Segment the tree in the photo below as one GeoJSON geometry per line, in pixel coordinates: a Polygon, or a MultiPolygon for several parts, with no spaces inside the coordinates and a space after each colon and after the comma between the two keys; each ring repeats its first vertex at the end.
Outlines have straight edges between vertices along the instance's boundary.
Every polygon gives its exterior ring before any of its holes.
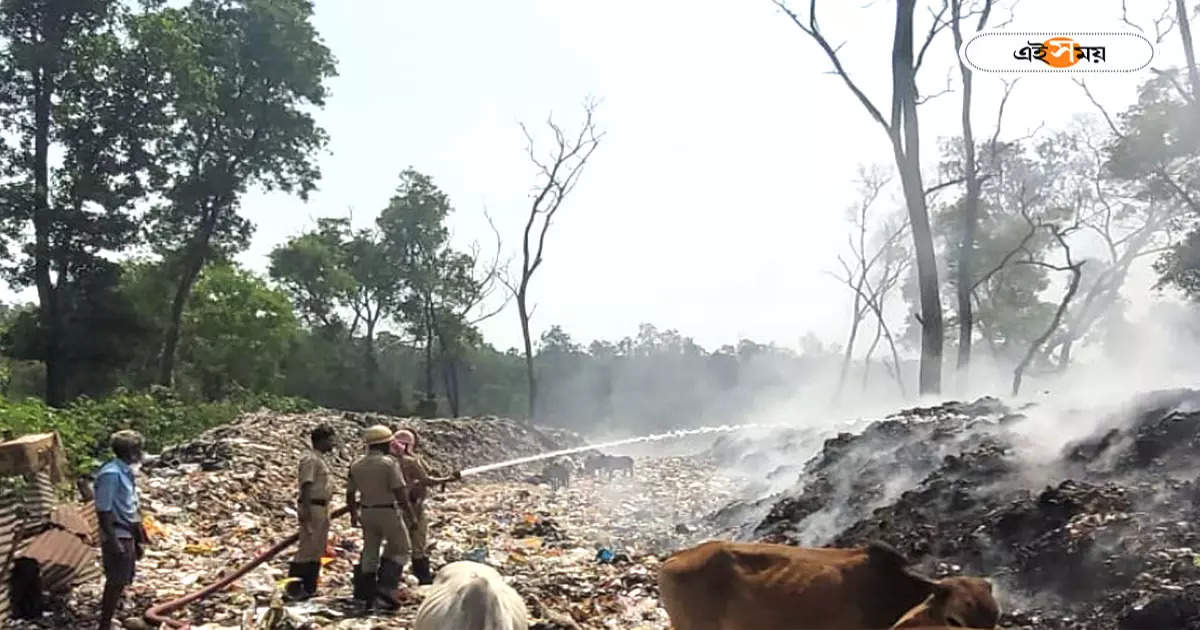
{"type": "Polygon", "coordinates": [[[569,135],[550,116],[546,122],[553,137],[551,148],[545,157],[540,156],[529,129],[524,124],[520,125],[528,143],[527,153],[538,174],[527,221],[523,231],[520,278],[515,282],[505,280],[516,301],[523,338],[528,386],[528,414],[531,419],[535,417],[537,396],[533,349],[529,323],[532,314],[528,302],[530,282],[543,262],[545,239],[553,219],[578,181],[589,159],[603,137],[604,132],[598,132],[593,117],[597,103],[590,101],[584,105],[585,118],[577,134],[569,135]]]}
{"type": "Polygon", "coordinates": [[[920,301],[921,355],[919,386],[921,395],[940,393],[943,343],[943,327],[937,266],[921,169],[919,128],[917,110],[920,99],[916,83],[916,75],[925,53],[936,34],[948,24],[944,19],[949,0],[944,0],[918,54],[914,58],[914,16],[916,0],[898,0],[892,51],[892,92],[890,118],[885,119],[881,111],[849,76],[837,55],[837,49],[831,45],[818,25],[815,0],[811,0],[807,20],[803,20],[781,0],[772,0],[801,30],[818,44],[832,63],[836,72],[875,122],[881,126],[890,141],[903,188],[913,239],[920,301]]]}
{"type": "Polygon", "coordinates": [[[4,248],[15,263],[5,271],[16,285],[37,287],[39,335],[44,344],[46,402],[56,406],[66,402],[68,373],[65,342],[68,335],[64,291],[102,262],[100,252],[121,250],[133,242],[137,225],[130,219],[133,203],[144,195],[152,163],[143,146],[163,129],[162,77],[146,66],[142,49],[128,44],[121,27],[128,24],[137,33],[138,18],[129,15],[117,0],[83,0],[72,2],[41,0],[11,0],[0,4],[0,119],[4,133],[0,187],[0,230],[8,238],[4,248]],[[51,154],[63,156],[57,167],[51,154]]]}
{"type": "Polygon", "coordinates": [[[288,240],[284,245],[278,246],[269,254],[269,273],[271,278],[280,284],[296,306],[299,315],[309,327],[329,332],[350,332],[342,316],[350,297],[354,292],[355,280],[346,266],[346,242],[350,224],[346,219],[322,218],[317,220],[315,229],[288,240]]]}
{"type": "Polygon", "coordinates": [[[176,280],[168,325],[164,335],[159,378],[162,385],[171,385],[182,319],[190,293],[205,264],[225,258],[246,246],[252,227],[238,212],[239,197],[252,185],[297,193],[305,199],[319,176],[312,154],[326,143],[326,135],[313,121],[311,109],[323,106],[326,95],[325,81],[335,74],[333,58],[313,28],[311,0],[193,0],[184,8],[162,10],[156,23],[141,36],[163,51],[161,69],[171,77],[174,132],[156,148],[156,157],[166,168],[160,188],[164,201],[152,209],[150,228],[157,250],[171,262],[176,280]]]}
{"type": "MultiPolygon", "coordinates": [[[[154,334],[154,321],[144,316],[126,293],[121,290],[123,269],[114,263],[97,258],[87,267],[75,262],[71,274],[57,283],[58,310],[64,322],[58,358],[64,362],[59,373],[61,392],[66,400],[80,395],[101,396],[118,386],[124,373],[138,362],[142,339],[154,334]]],[[[17,360],[48,362],[50,349],[46,329],[40,325],[40,317],[36,311],[22,311],[14,320],[4,335],[2,346],[5,354],[17,360]]]]}
{"type": "Polygon", "coordinates": [[[864,390],[868,377],[871,358],[881,338],[885,336],[892,352],[894,376],[904,396],[903,377],[899,370],[899,359],[892,334],[883,313],[887,296],[904,276],[911,259],[900,243],[907,233],[907,221],[883,222],[878,228],[878,232],[868,243],[868,236],[875,218],[870,215],[871,208],[888,182],[888,178],[879,170],[860,169],[859,174],[861,201],[850,215],[855,232],[847,240],[852,257],[849,262],[841,255],[837,256],[842,271],[830,274],[854,293],[847,344],[844,350],[834,399],[839,401],[843,392],[861,324],[869,312],[876,318],[876,331],[864,361],[864,390]]]}
{"type": "Polygon", "coordinates": [[[291,304],[283,293],[269,288],[259,277],[231,265],[208,266],[196,283],[194,299],[184,318],[181,353],[188,371],[193,374],[205,399],[216,400],[229,395],[233,385],[256,391],[277,391],[282,380],[281,365],[298,330],[291,304]]]}
{"type": "MultiPolygon", "coordinates": [[[[957,292],[956,290],[959,329],[957,363],[959,374],[959,388],[965,386],[971,355],[973,332],[973,319],[970,283],[976,234],[978,228],[980,193],[980,174],[976,158],[976,151],[971,114],[973,91],[973,73],[957,53],[963,44],[962,23],[965,18],[963,0],[949,0],[951,12],[950,28],[953,34],[954,49],[958,58],[962,84],[961,111],[962,136],[965,156],[963,167],[966,191],[962,216],[962,231],[959,243],[957,292]]],[[[977,33],[985,27],[992,8],[992,0],[984,0],[975,29],[977,33]]]]}
{"type": "Polygon", "coordinates": [[[395,195],[377,220],[384,248],[390,259],[401,270],[398,278],[404,294],[396,304],[406,317],[410,334],[422,343],[425,358],[424,393],[421,403],[421,416],[436,415],[434,347],[439,334],[438,319],[445,314],[437,302],[437,296],[445,292],[448,268],[456,262],[448,247],[449,232],[444,222],[453,210],[448,196],[433,183],[432,178],[409,167],[401,174],[401,182],[395,195]]]}

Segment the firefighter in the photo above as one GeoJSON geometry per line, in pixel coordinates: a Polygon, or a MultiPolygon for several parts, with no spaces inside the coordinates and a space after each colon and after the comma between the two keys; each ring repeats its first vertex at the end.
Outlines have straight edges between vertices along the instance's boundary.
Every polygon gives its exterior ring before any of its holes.
{"type": "Polygon", "coordinates": [[[346,498],[352,525],[363,528],[363,549],[360,564],[356,569],[354,588],[355,599],[363,600],[367,611],[373,610],[376,599],[381,599],[391,609],[399,607],[397,596],[403,568],[410,558],[410,540],[405,520],[413,517],[404,476],[399,463],[388,451],[393,432],[386,426],[376,425],[365,430],[364,439],[368,452],[352,464],[349,471],[346,498]]]}
{"type": "Polygon", "coordinates": [[[299,578],[297,582],[290,583],[287,588],[287,594],[290,599],[307,599],[315,594],[321,566],[320,561],[326,550],[330,528],[329,513],[329,503],[331,496],[328,467],[323,456],[333,450],[335,433],[329,425],[323,424],[310,431],[312,449],[300,462],[298,474],[299,492],[297,503],[297,511],[299,523],[299,547],[289,567],[289,577],[299,578]]]}
{"type": "Polygon", "coordinates": [[[402,471],[409,485],[409,498],[413,507],[414,519],[407,521],[412,549],[412,571],[422,585],[432,584],[433,579],[427,554],[428,520],[425,510],[424,503],[427,493],[426,488],[431,485],[439,485],[462,479],[459,470],[446,477],[434,477],[430,475],[422,460],[416,453],[417,433],[410,429],[401,429],[392,436],[391,454],[399,459],[402,471]]]}

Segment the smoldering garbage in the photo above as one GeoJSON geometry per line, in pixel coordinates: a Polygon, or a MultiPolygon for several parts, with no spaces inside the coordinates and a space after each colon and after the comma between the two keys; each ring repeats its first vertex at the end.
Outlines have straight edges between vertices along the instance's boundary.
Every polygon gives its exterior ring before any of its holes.
{"type": "MultiPolygon", "coordinates": [[[[472,476],[430,492],[426,508],[431,519],[429,558],[434,569],[455,560],[472,559],[495,565],[526,599],[537,628],[666,629],[666,615],[656,608],[656,568],[662,554],[698,541],[698,531],[678,525],[699,522],[706,513],[733,499],[733,482],[713,473],[713,464],[695,458],[675,457],[640,461],[634,477],[596,478],[576,477],[567,489],[524,482],[544,461],[472,476]]],[[[323,421],[335,429],[338,448],[326,457],[332,474],[335,507],[343,502],[345,470],[361,450],[362,428],[377,423],[415,428],[420,438],[419,449],[434,474],[582,445],[578,435],[499,418],[423,420],[327,412],[293,415],[262,412],[246,415],[234,423],[212,429],[191,442],[171,448],[142,467],[139,484],[152,539],[118,617],[128,627],[140,627],[140,616],[147,608],[198,590],[232,571],[297,529],[295,474],[311,429],[323,421]]],[[[397,614],[361,617],[351,598],[351,574],[361,552],[361,534],[343,517],[332,522],[328,559],[324,560],[317,597],[301,603],[280,602],[279,596],[293,547],[245,575],[228,590],[199,601],[172,615],[199,630],[284,630],[304,628],[409,628],[423,591],[408,577],[412,598],[397,614]]],[[[50,607],[54,611],[38,622],[14,622],[13,628],[93,627],[102,583],[97,580],[80,585],[50,607]]]]}
{"type": "MultiPolygon", "coordinates": [[[[1002,628],[1071,629],[1200,629],[1200,466],[1200,392],[1183,390],[1149,393],[1098,423],[1095,435],[1067,445],[1054,461],[1033,463],[1022,457],[1037,435],[1015,430],[1024,419],[990,400],[910,410],[870,425],[861,433],[836,435],[805,465],[795,487],[754,502],[741,501],[709,515],[708,522],[744,536],[794,544],[850,546],[876,539],[893,544],[931,575],[971,574],[991,577],[1003,609],[1002,628]]],[[[720,453],[723,458],[753,456],[755,446],[741,444],[738,453],[720,453]]]]}
{"type": "MultiPolygon", "coordinates": [[[[729,536],[805,545],[857,545],[876,538],[896,546],[930,575],[974,574],[991,578],[1004,611],[1001,627],[1060,630],[1178,628],[1200,630],[1200,471],[1195,463],[1200,443],[1200,392],[1185,390],[1148,394],[1106,417],[1086,417],[1096,433],[1068,445],[1054,458],[1030,460],[1039,435],[1026,429],[1034,411],[1009,409],[993,399],[905,410],[881,420],[717,438],[712,448],[698,456],[639,458],[633,478],[573,476],[568,487],[555,490],[537,482],[543,462],[496,470],[430,493],[432,566],[467,558],[495,565],[525,598],[538,628],[663,630],[669,625],[657,602],[656,570],[666,554],[708,538],[729,536]],[[724,466],[752,468],[744,478],[724,466]]],[[[322,420],[334,426],[341,445],[330,457],[338,505],[345,469],[357,451],[361,428],[380,422],[398,425],[401,419],[325,412],[301,415],[253,414],[165,452],[142,472],[143,501],[156,541],[142,562],[125,608],[129,628],[144,609],[212,583],[295,529],[294,477],[307,431],[322,420]]],[[[175,615],[199,629],[404,628],[410,623],[422,590],[396,616],[357,617],[349,600],[351,568],[361,551],[360,535],[342,518],[333,523],[330,550],[316,598],[299,604],[272,603],[290,556],[287,552],[241,578],[232,589],[198,602],[175,615]]],[[[579,437],[507,420],[402,421],[420,432],[422,453],[438,472],[581,445],[579,437]]],[[[11,627],[88,627],[94,618],[99,581],[79,587],[44,620],[11,627]]]]}

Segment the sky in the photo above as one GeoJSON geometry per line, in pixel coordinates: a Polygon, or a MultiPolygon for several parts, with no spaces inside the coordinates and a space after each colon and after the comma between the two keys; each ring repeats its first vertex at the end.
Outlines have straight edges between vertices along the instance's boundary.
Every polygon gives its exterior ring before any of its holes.
{"type": "MultiPolygon", "coordinates": [[[[854,175],[858,164],[893,166],[885,135],[834,74],[823,52],[768,0],[657,0],[653,2],[558,0],[435,2],[316,0],[316,26],[339,61],[328,106],[316,116],[332,139],[320,162],[323,179],[307,203],[288,195],[253,192],[241,204],[258,229],[241,262],[264,273],[271,248],[310,227],[318,216],[353,216],[355,225],[366,226],[386,204],[404,167],[427,172],[455,203],[450,227],[460,247],[479,240],[484,252],[495,246],[483,212],[491,213],[508,256],[517,251],[535,179],[519,124],[523,121],[543,141],[547,114],[569,128],[577,124],[585,97],[601,99],[596,119],[605,136],[547,237],[545,262],[531,285],[535,335],[557,323],[581,341],[630,336],[643,321],[678,330],[710,349],[745,337],[792,347],[809,331],[832,343],[844,336],[850,293],[829,277],[848,232],[845,209],[856,201],[854,175]]],[[[895,5],[881,0],[823,0],[817,3],[822,26],[854,78],[884,111],[890,95],[890,41],[895,5]]],[[[1043,123],[1062,126],[1074,115],[1094,110],[1067,76],[1022,78],[1009,103],[1003,136],[1016,137],[1043,123]]],[[[1123,30],[1120,0],[1026,0],[1013,11],[1012,29],[1123,30]]],[[[959,134],[958,93],[935,99],[920,109],[925,164],[933,164],[937,139],[959,134]]],[[[926,93],[937,92],[957,73],[949,32],[935,40],[919,80],[926,93]]],[[[1090,76],[1089,84],[1105,105],[1119,111],[1133,100],[1141,75],[1090,76]]],[[[994,76],[976,76],[976,135],[991,135],[1002,84],[994,76]]],[[[514,307],[481,324],[486,338],[500,349],[518,345],[521,337],[514,307]]],[[[1134,21],[1148,26],[1163,0],[1138,0],[1134,21]]],[[[1154,65],[1170,65],[1182,57],[1171,39],[1154,65]]],[[[1000,8],[991,23],[1009,19],[1008,10],[1000,8]]],[[[1144,288],[1150,276],[1142,273],[1132,281],[1144,288]]],[[[884,203],[901,208],[895,196],[884,203]]],[[[927,185],[937,177],[927,168],[927,185]]]]}

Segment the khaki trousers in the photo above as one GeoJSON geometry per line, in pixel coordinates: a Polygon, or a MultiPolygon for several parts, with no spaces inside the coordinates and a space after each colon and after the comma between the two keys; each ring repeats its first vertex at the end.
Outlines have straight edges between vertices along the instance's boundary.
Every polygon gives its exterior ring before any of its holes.
{"type": "Polygon", "coordinates": [[[381,559],[380,548],[381,541],[384,545],[381,556],[403,567],[409,562],[411,545],[407,528],[397,508],[389,507],[385,508],[362,508],[360,519],[364,535],[364,545],[361,561],[363,574],[377,573],[381,559]]]}
{"type": "Polygon", "coordinates": [[[429,524],[424,505],[418,504],[413,507],[417,519],[412,523],[408,523],[408,531],[412,547],[412,554],[413,558],[422,559],[427,556],[428,534],[428,526],[429,524]]]}
{"type": "Polygon", "coordinates": [[[309,505],[310,518],[309,522],[302,522],[299,529],[299,545],[293,561],[297,563],[318,562],[325,553],[328,541],[330,525],[328,506],[309,505]]]}

